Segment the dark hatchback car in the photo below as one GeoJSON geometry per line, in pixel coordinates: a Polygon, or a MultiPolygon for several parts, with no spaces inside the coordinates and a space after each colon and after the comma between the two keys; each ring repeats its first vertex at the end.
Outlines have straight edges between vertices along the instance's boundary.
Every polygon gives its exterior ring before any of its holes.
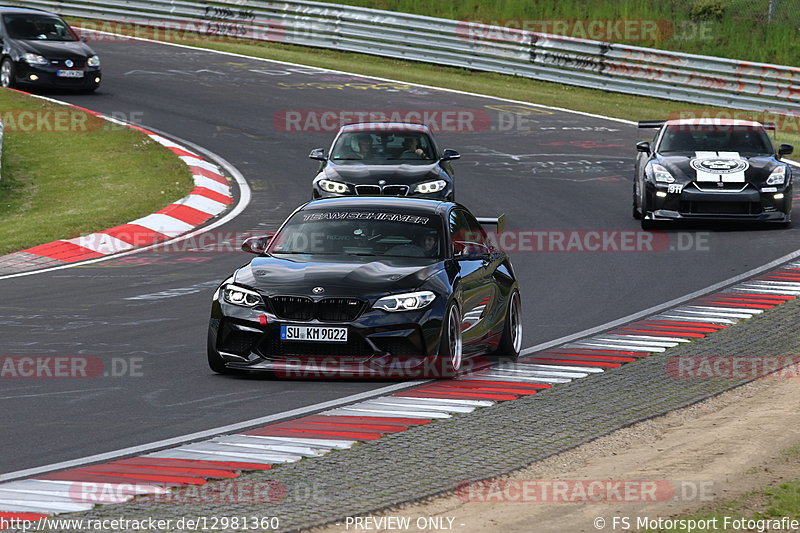
{"type": "Polygon", "coordinates": [[[321,161],[320,169],[312,184],[312,195],[314,199],[327,197],[360,195],[365,196],[416,196],[454,201],[454,173],[450,162],[461,157],[456,151],[448,149],[440,151],[429,128],[423,124],[374,122],[351,124],[342,127],[335,138],[327,156],[322,148],[313,149],[309,158],[321,161]]]}
{"type": "Polygon", "coordinates": [[[515,359],[520,351],[522,335],[521,304],[518,283],[507,255],[493,248],[481,223],[502,226],[502,217],[477,220],[465,207],[455,203],[425,199],[375,198],[335,198],[312,201],[295,211],[273,237],[250,237],[242,247],[259,255],[224,281],[214,294],[208,337],[208,362],[213,371],[225,374],[258,371],[297,377],[452,377],[465,369],[464,361],[475,362],[471,357],[489,353],[515,359]]]}
{"type": "Polygon", "coordinates": [[[0,6],[0,38],[2,42],[2,57],[0,61],[0,86],[4,87],[69,89],[91,92],[99,87],[102,77],[99,58],[95,53],[62,18],[55,14],[41,10],[0,6]]]}

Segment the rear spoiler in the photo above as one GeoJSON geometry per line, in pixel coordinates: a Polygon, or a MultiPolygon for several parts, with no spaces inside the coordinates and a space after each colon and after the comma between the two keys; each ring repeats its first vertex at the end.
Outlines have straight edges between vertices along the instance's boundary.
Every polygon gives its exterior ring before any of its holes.
{"type": "Polygon", "coordinates": [[[498,233],[502,232],[504,228],[505,224],[505,213],[497,217],[476,217],[476,219],[480,224],[485,225],[492,225],[496,226],[498,233]]]}
{"type": "Polygon", "coordinates": [[[661,128],[665,124],[666,120],[659,120],[657,121],[639,121],[637,124],[638,128],[661,128]]]}

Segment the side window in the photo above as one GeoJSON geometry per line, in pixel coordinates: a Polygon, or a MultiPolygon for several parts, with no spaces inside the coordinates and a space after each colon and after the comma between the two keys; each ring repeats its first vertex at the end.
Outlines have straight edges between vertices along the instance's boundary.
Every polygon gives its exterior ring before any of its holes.
{"type": "Polygon", "coordinates": [[[454,209],[451,213],[449,223],[454,252],[462,251],[466,247],[472,245],[477,245],[480,247],[489,247],[488,237],[484,229],[473,216],[461,209],[454,209]]]}

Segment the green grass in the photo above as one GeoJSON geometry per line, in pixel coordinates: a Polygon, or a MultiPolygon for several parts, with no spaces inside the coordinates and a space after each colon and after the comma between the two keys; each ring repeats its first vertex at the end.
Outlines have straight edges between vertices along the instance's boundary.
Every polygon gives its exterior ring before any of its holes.
{"type": "Polygon", "coordinates": [[[186,195],[193,185],[191,176],[186,166],[169,151],[140,132],[121,126],[116,126],[83,112],[6,90],[0,90],[0,116],[5,119],[0,186],[0,255],[59,239],[67,239],[122,224],[151,213],[186,195]],[[61,111],[60,117],[67,117],[67,126],[63,127],[51,119],[33,126],[22,117],[44,117],[46,111],[61,111]]]}
{"type": "MultiPolygon", "coordinates": [[[[779,520],[783,517],[793,520],[800,520],[800,481],[791,481],[753,491],[743,495],[736,499],[717,504],[702,513],[673,517],[674,520],[684,520],[683,524],[677,523],[678,527],[642,530],[648,533],[700,533],[726,531],[736,532],[745,530],[763,531],[768,523],[763,521],[779,520]],[[737,520],[755,521],[755,529],[747,529],[748,525],[736,524],[732,521],[737,520]],[[704,520],[710,527],[696,527],[704,520]]],[[[774,527],[767,530],[774,531],[783,531],[784,529],[774,527]]]]}
{"type": "MultiPolygon", "coordinates": [[[[675,112],[735,112],[733,110],[576,87],[518,77],[381,57],[362,54],[274,43],[227,39],[223,41],[200,37],[187,40],[170,40],[177,43],[257,57],[349,72],[465,91],[575,110],[631,120],[662,119],[675,112]]],[[[800,116],[790,117],[783,123],[787,127],[780,129],[775,143],[790,143],[800,147],[800,116]]],[[[759,117],[747,112],[735,111],[737,118],[759,117]]],[[[102,28],[100,21],[90,21],[87,27],[102,28]]],[[[148,36],[147,30],[138,28],[136,36],[148,36]]],[[[80,25],[80,20],[71,18],[70,23],[80,25]]],[[[642,138],[652,134],[649,130],[642,138]]]]}
{"type": "Polygon", "coordinates": [[[618,0],[602,2],[594,0],[470,0],[337,0],[337,3],[460,20],[506,25],[511,21],[524,21],[536,28],[549,28],[548,32],[565,34],[575,37],[583,37],[579,25],[569,25],[567,31],[559,31],[556,25],[542,26],[541,22],[570,21],[606,21],[610,20],[655,21],[660,31],[644,33],[646,38],[652,35],[654,39],[644,39],[637,33],[630,33],[630,38],[617,38],[609,40],[642,46],[700,54],[790,65],[797,65],[800,54],[800,11],[795,0],[775,0],[776,8],[772,22],[767,22],[769,0],[674,0],[667,2],[644,2],[640,0],[618,0]]]}

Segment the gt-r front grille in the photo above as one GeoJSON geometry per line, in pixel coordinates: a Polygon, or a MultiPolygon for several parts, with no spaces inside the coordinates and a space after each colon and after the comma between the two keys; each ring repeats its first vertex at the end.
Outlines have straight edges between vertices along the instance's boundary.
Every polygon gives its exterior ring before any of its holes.
{"type": "Polygon", "coordinates": [[[719,182],[715,183],[711,182],[692,182],[692,185],[698,190],[704,192],[711,192],[715,193],[724,192],[728,192],[737,193],[745,191],[747,189],[755,189],[749,183],[733,182],[719,182]]]}
{"type": "Polygon", "coordinates": [[[680,203],[680,212],[683,214],[696,214],[727,215],[756,215],[761,213],[763,209],[761,203],[749,202],[695,202],[685,201],[680,203]]]}
{"type": "Polygon", "coordinates": [[[406,196],[409,188],[407,185],[357,185],[355,187],[357,195],[367,195],[374,196],[378,195],[393,196],[406,196]]]}
{"type": "Polygon", "coordinates": [[[315,302],[311,299],[306,297],[284,296],[272,296],[270,300],[273,311],[279,318],[291,320],[313,320],[343,322],[355,320],[363,311],[366,304],[362,300],[351,298],[325,298],[315,302]]]}

